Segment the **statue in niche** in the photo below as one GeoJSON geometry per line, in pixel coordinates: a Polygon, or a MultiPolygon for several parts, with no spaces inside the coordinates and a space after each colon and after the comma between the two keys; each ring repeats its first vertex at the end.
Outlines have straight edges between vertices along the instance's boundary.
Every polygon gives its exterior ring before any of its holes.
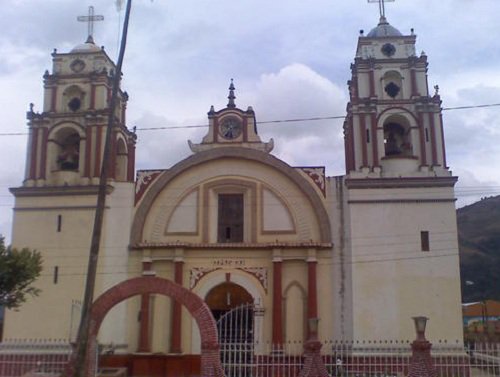
{"type": "Polygon", "coordinates": [[[61,151],[57,158],[57,162],[61,170],[77,170],[79,167],[79,149],[80,139],[77,134],[72,134],[65,139],[61,145],[61,151]]]}

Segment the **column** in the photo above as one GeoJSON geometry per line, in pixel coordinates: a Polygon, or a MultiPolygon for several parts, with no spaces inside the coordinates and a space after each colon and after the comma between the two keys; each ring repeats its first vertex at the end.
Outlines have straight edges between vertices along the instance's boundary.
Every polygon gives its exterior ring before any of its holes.
{"type": "MultiPolygon", "coordinates": [[[[316,250],[310,250],[309,255],[307,259],[307,322],[308,324],[312,318],[318,318],[318,305],[317,272],[317,268],[318,262],[316,258],[316,250]]],[[[307,331],[308,335],[307,339],[311,336],[309,326],[308,327],[307,331]]]]}
{"type": "MultiPolygon", "coordinates": [[[[150,331],[149,327],[150,311],[150,294],[142,294],[141,297],[140,320],[140,328],[139,339],[138,352],[147,353],[151,352],[150,341],[150,331]]],[[[143,275],[147,275],[151,272],[152,262],[149,258],[148,260],[143,261],[143,275]]]]}
{"type": "Polygon", "coordinates": [[[273,298],[272,321],[272,342],[274,346],[279,346],[283,343],[282,312],[282,260],[281,256],[275,256],[273,259],[273,298]]]}
{"type": "MultiPolygon", "coordinates": [[[[176,300],[172,300],[173,302],[172,314],[171,329],[171,340],[170,353],[182,353],[181,342],[182,313],[182,305],[176,300]]],[[[182,260],[178,260],[174,262],[174,282],[182,286],[183,284],[183,266],[184,262],[182,260]]]]}

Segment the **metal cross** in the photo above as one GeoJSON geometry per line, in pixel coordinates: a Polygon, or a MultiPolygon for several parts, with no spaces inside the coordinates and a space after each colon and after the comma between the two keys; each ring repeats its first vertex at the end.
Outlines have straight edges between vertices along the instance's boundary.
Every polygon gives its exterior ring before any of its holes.
{"type": "Polygon", "coordinates": [[[104,20],[104,16],[100,15],[95,15],[94,12],[94,8],[93,6],[89,6],[88,12],[88,16],[79,16],[78,15],[77,20],[81,22],[87,22],[88,24],[88,37],[92,38],[93,36],[93,30],[94,22],[96,21],[100,21],[104,20]]]}
{"type": "Polygon", "coordinates": [[[385,17],[385,2],[393,2],[396,0],[368,0],[369,3],[374,3],[378,2],[379,4],[380,15],[381,17],[385,17]]]}

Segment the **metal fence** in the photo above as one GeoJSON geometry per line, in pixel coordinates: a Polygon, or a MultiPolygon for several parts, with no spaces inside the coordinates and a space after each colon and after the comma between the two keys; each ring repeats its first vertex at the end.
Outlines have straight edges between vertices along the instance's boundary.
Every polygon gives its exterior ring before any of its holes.
{"type": "MultiPolygon", "coordinates": [[[[323,343],[322,354],[328,373],[333,377],[398,377],[407,376],[412,354],[410,341],[356,341],[352,342],[330,341],[323,343]]],[[[226,376],[259,377],[298,377],[304,363],[303,352],[303,344],[299,342],[291,342],[279,345],[252,343],[236,343],[221,344],[221,358],[226,376]]],[[[500,377],[500,344],[479,344],[464,346],[457,344],[443,343],[435,344],[432,348],[432,358],[438,377],[500,377]]]]}
{"type": "MultiPolygon", "coordinates": [[[[354,342],[330,341],[323,343],[321,352],[328,372],[332,377],[400,377],[407,376],[411,359],[411,345],[409,341],[358,341],[354,342]]],[[[291,342],[280,345],[273,345],[269,343],[233,342],[221,344],[221,359],[227,377],[298,377],[304,362],[302,342],[291,342]]],[[[10,340],[0,344],[0,377],[19,377],[31,375],[47,376],[60,374],[69,360],[71,348],[67,341],[50,340],[44,341],[22,341],[10,340]]],[[[434,344],[431,351],[438,377],[500,377],[500,343],[478,343],[470,345],[448,344],[443,342],[434,344]]]]}
{"type": "Polygon", "coordinates": [[[67,340],[8,340],[0,344],[0,377],[14,377],[32,375],[42,375],[47,376],[51,375],[58,376],[64,369],[69,360],[71,352],[71,347],[67,340]]]}

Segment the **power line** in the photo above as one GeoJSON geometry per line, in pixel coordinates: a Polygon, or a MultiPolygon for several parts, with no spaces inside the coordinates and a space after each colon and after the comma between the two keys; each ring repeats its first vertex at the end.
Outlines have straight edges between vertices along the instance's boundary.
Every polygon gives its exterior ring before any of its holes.
{"type": "MultiPolygon", "coordinates": [[[[259,125],[271,124],[290,123],[294,123],[308,121],[337,120],[341,119],[345,119],[346,115],[337,115],[333,116],[316,117],[300,118],[280,119],[265,121],[255,122],[259,125]]],[[[149,127],[137,127],[136,130],[139,131],[168,130],[179,129],[184,129],[205,128],[209,126],[207,124],[199,125],[171,126],[149,127]]],[[[450,107],[446,107],[442,108],[442,111],[464,110],[485,108],[500,107],[500,103],[493,103],[491,104],[469,105],[464,106],[450,107]]],[[[7,133],[0,133],[0,136],[25,136],[29,133],[15,132],[9,132],[7,133]]]]}

